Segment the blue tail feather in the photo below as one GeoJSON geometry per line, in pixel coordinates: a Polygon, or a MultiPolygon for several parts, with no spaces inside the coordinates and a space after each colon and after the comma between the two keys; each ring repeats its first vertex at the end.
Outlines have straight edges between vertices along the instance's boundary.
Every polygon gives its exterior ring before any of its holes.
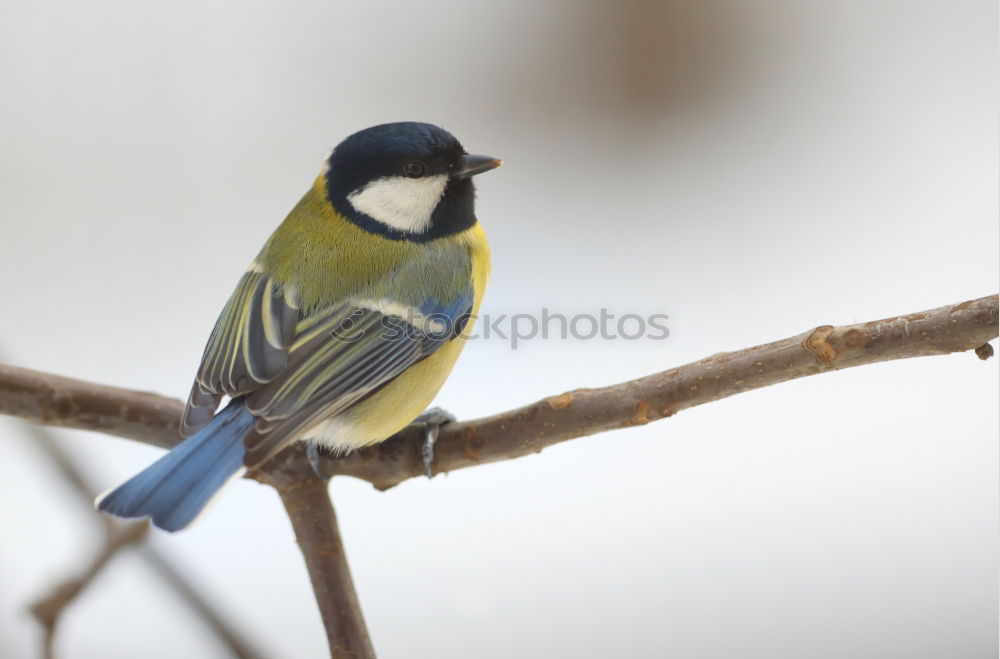
{"type": "Polygon", "coordinates": [[[99,510],[123,517],[151,517],[155,526],[168,531],[177,531],[191,523],[219,490],[243,468],[244,452],[243,439],[256,420],[243,404],[242,399],[236,399],[214,417],[206,427],[177,446],[143,471],[97,500],[96,505],[99,510]]]}

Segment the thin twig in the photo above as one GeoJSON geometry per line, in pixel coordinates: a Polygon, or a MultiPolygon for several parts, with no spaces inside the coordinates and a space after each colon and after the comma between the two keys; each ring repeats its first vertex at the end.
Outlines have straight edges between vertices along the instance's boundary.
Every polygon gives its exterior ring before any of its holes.
{"type": "Polygon", "coordinates": [[[375,653],[363,617],[350,572],[334,509],[328,493],[328,483],[309,471],[300,473],[276,470],[267,472],[266,482],[277,489],[293,527],[298,544],[305,560],[329,645],[330,655],[335,659],[375,659],[375,653]]]}
{"type": "Polygon", "coordinates": [[[239,659],[262,659],[264,655],[252,645],[250,641],[217,611],[207,600],[173,564],[167,557],[154,546],[145,542],[137,547],[143,558],[161,578],[195,613],[200,620],[229,648],[233,655],[239,659]]]}
{"type": "MultiPolygon", "coordinates": [[[[643,424],[707,402],[800,377],[889,360],[974,350],[998,336],[998,295],[993,296],[883,320],[838,327],[825,325],[791,338],[730,353],[722,353],[691,364],[624,383],[596,389],[581,389],[546,398],[529,405],[482,419],[444,425],[435,446],[434,473],[520,457],[570,439],[613,429],[643,424]]],[[[178,401],[151,394],[100,385],[0,364],[0,412],[42,423],[100,431],[168,448],[179,442],[177,430],[182,406],[178,401]]],[[[417,437],[421,429],[411,426],[381,444],[341,457],[325,456],[321,466],[327,475],[347,475],[366,480],[383,490],[424,473],[417,437]]],[[[302,446],[293,446],[271,461],[264,470],[282,469],[305,473],[307,462],[302,446]]],[[[248,477],[261,479],[261,474],[250,473],[248,477]]]]}

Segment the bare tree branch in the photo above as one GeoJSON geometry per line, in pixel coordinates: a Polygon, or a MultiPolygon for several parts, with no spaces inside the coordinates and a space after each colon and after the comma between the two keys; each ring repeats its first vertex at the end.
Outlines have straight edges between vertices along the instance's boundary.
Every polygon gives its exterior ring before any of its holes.
{"type": "MultiPolygon", "coordinates": [[[[527,406],[482,419],[444,426],[435,447],[435,473],[520,457],[570,439],[665,418],[687,408],[792,379],[882,361],[973,350],[983,360],[993,354],[988,342],[998,336],[998,296],[994,295],[933,310],[843,327],[824,325],[794,337],[730,353],[723,353],[664,372],[599,389],[580,389],[547,398],[527,406]]],[[[375,657],[353,586],[326,482],[313,474],[300,444],[285,451],[248,477],[273,485],[280,494],[302,549],[333,657],[375,657]]],[[[0,412],[40,423],[100,431],[168,448],[180,442],[176,432],[182,407],[179,402],[156,395],[109,387],[0,364],[0,412]]],[[[424,473],[415,426],[382,443],[341,458],[326,457],[322,467],[327,476],[348,475],[369,481],[382,490],[424,473]]],[[[94,573],[109,559],[102,553],[91,566],[94,573]]]]}
{"type": "MultiPolygon", "coordinates": [[[[974,350],[998,336],[998,295],[892,318],[840,327],[825,325],[783,340],[730,353],[721,353],[675,369],[600,389],[583,389],[552,396],[529,405],[483,419],[444,425],[435,447],[435,473],[524,456],[569,439],[623,427],[641,425],[714,400],[801,377],[882,361],[974,350]]],[[[151,394],[100,385],[0,364],[0,412],[40,423],[99,431],[169,448],[180,441],[176,432],[182,407],[178,401],[151,394]]],[[[369,481],[382,490],[423,473],[417,428],[411,426],[386,442],[339,458],[327,457],[322,464],[327,475],[347,475],[369,481]]],[[[264,470],[282,469],[304,474],[305,454],[298,444],[275,458],[264,470]]],[[[988,356],[990,351],[983,347],[977,354],[988,356]]]]}
{"type": "MultiPolygon", "coordinates": [[[[885,361],[974,350],[998,336],[998,295],[994,295],[931,310],[880,320],[839,327],[824,325],[786,339],[733,352],[716,354],[700,361],[608,387],[570,391],[498,415],[444,426],[435,447],[434,474],[524,456],[564,441],[611,430],[640,425],[671,416],[682,410],[748,391],[807,376],[885,361]]],[[[349,475],[367,480],[382,490],[423,474],[417,440],[403,441],[394,440],[327,462],[331,475],[349,475]]],[[[400,433],[416,437],[418,430],[412,426],[400,433]]]]}
{"type": "Polygon", "coordinates": [[[328,493],[328,482],[317,477],[308,467],[303,471],[269,470],[264,480],[278,491],[291,522],[308,570],[328,641],[331,655],[334,659],[375,659],[375,653],[363,617],[350,572],[334,509],[328,493]]]}
{"type": "Polygon", "coordinates": [[[0,364],[0,413],[17,417],[39,424],[95,431],[136,440],[164,448],[170,448],[179,443],[178,428],[182,406],[178,401],[155,394],[96,384],[7,365],[0,364]]]}

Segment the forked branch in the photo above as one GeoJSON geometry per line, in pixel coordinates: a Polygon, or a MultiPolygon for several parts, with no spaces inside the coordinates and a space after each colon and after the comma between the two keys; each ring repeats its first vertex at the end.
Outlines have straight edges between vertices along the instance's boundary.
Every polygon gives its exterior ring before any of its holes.
{"type": "MultiPolygon", "coordinates": [[[[993,353],[987,342],[998,336],[998,295],[994,295],[923,312],[847,326],[824,325],[786,339],[729,353],[720,353],[694,363],[627,382],[596,389],[581,389],[552,396],[526,406],[478,420],[447,424],[442,429],[435,448],[434,473],[521,457],[570,439],[665,418],[691,407],[796,378],[883,361],[972,350],[984,360],[993,353]]],[[[291,520],[308,568],[333,657],[374,657],[348,568],[326,482],[314,474],[300,445],[294,445],[248,476],[277,488],[291,520]]],[[[98,431],[169,448],[179,442],[177,431],[182,407],[178,401],[152,394],[100,385],[0,364],[0,412],[40,423],[98,431]]],[[[417,427],[411,426],[381,444],[339,458],[327,457],[320,466],[325,476],[346,475],[366,480],[383,490],[423,473],[417,427]]]]}

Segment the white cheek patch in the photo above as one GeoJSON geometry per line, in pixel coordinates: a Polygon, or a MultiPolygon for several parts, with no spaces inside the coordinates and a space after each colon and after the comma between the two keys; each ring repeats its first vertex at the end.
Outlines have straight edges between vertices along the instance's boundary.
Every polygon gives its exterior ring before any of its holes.
{"type": "Polygon", "coordinates": [[[409,233],[422,233],[430,227],[431,217],[444,192],[448,182],[448,176],[443,174],[419,178],[391,177],[377,179],[350,193],[347,197],[348,202],[358,211],[393,229],[409,233]]]}

